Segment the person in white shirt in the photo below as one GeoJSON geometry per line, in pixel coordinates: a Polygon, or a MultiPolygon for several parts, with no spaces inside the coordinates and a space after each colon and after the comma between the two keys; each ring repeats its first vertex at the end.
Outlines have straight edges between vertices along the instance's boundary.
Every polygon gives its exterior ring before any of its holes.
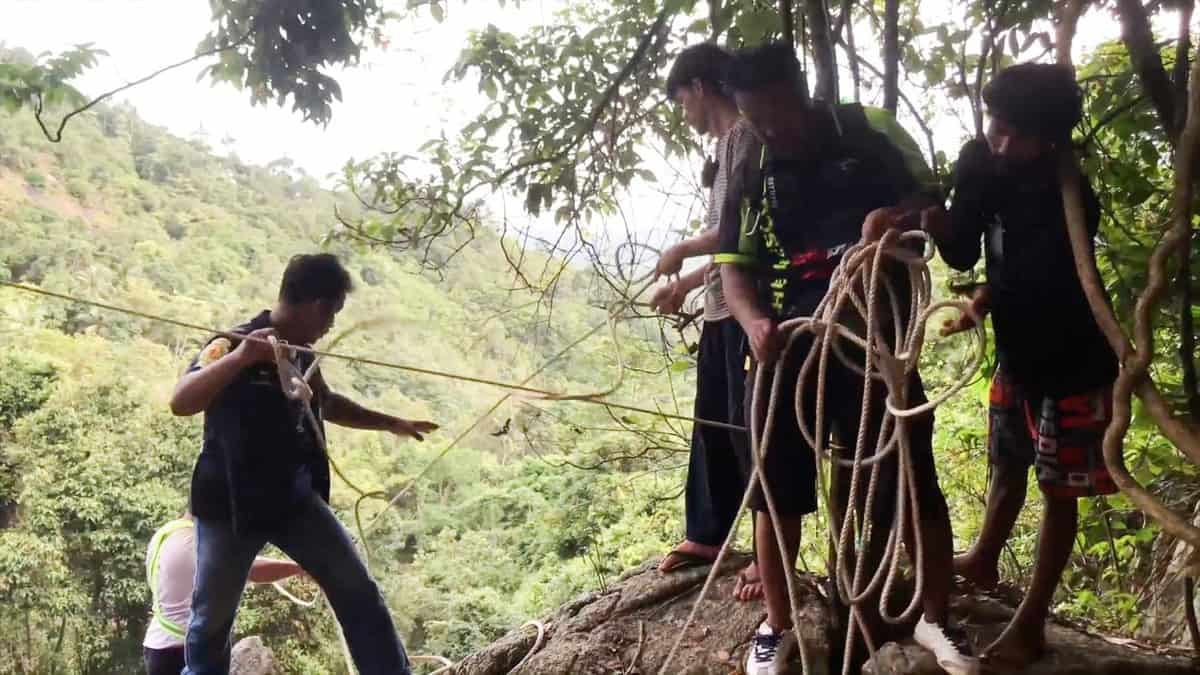
{"type": "MultiPolygon", "coordinates": [[[[192,602],[196,561],[194,530],[191,513],[186,514],[165,524],[151,538],[146,555],[147,579],[152,595],[152,614],[143,643],[143,655],[148,675],[180,675],[185,665],[184,639],[192,602]]],[[[270,583],[304,573],[298,564],[290,561],[259,557],[253,563],[249,579],[256,583],[270,583]]]]}

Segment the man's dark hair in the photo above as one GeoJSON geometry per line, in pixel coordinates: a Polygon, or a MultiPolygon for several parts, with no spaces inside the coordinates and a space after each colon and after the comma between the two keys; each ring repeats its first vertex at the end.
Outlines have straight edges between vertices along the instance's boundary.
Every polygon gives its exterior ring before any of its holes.
{"type": "Polygon", "coordinates": [[[728,51],[712,43],[707,42],[690,46],[681,51],[669,71],[666,82],[666,91],[669,99],[674,100],[679,89],[690,85],[695,81],[699,81],[715,94],[728,98],[729,96],[724,86],[724,76],[733,57],[728,51]]]}
{"type": "Polygon", "coordinates": [[[798,94],[807,100],[808,94],[803,71],[794,49],[791,45],[781,42],[773,42],[757,47],[741,50],[733,57],[726,75],[725,81],[731,91],[751,92],[781,82],[795,84],[798,94]]]}
{"type": "Polygon", "coordinates": [[[1002,70],[983,88],[982,95],[991,115],[1007,122],[1021,132],[1055,143],[1070,141],[1071,133],[1082,117],[1082,94],[1071,68],[1057,64],[1023,63],[1002,70]]]}
{"type": "Polygon", "coordinates": [[[279,300],[289,304],[299,304],[320,300],[334,301],[342,298],[354,289],[350,275],[334,254],[321,253],[296,255],[291,258],[284,272],[279,293],[279,300]]]}

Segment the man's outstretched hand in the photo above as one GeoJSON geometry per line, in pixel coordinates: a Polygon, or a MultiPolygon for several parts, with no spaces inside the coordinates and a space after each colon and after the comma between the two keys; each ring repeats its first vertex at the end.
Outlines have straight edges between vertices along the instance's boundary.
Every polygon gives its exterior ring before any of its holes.
{"type": "Polygon", "coordinates": [[[424,441],[424,435],[432,432],[438,429],[439,425],[430,421],[423,421],[409,420],[397,418],[393,424],[389,431],[399,436],[412,438],[418,441],[424,441]]]}

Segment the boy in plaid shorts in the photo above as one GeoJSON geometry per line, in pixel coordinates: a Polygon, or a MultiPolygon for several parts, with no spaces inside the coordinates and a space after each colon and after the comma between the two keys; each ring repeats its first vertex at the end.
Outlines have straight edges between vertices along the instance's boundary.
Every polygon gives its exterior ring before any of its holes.
{"type": "MultiPolygon", "coordinates": [[[[988,281],[973,301],[980,314],[991,311],[999,365],[990,390],[989,457],[994,469],[983,527],[974,548],[955,560],[955,572],[969,582],[988,589],[998,582],[998,559],[1024,502],[1028,469],[1034,467],[1045,502],[1034,573],[1027,594],[1005,632],[982,654],[985,662],[998,668],[1018,670],[1038,658],[1044,649],[1044,626],[1055,591],[1070,556],[1077,528],[1077,499],[1117,492],[1104,464],[1100,444],[1111,415],[1111,389],[1117,373],[1117,359],[1094,320],[1076,272],[1067,230],[1057,170],[1060,152],[1070,152],[1070,133],[1081,117],[1081,94],[1070,69],[1050,64],[1021,64],[1002,71],[982,92],[991,118],[985,139],[970,141],[961,151],[955,171],[955,189],[949,214],[939,208],[925,212],[925,228],[933,235],[943,259],[953,268],[967,271],[978,261],[982,238],[988,281]]],[[[1083,191],[1089,236],[1095,238],[1100,206],[1085,179],[1083,191]]]]}

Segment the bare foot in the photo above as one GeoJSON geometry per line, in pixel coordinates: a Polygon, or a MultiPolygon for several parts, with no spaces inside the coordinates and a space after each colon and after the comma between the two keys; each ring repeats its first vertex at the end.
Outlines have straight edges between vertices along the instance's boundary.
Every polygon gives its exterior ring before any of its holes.
{"type": "Polygon", "coordinates": [[[1044,624],[1040,622],[1013,620],[998,639],[984,650],[981,660],[988,668],[1001,670],[1005,672],[1021,670],[1040,658],[1045,650],[1044,624]]]}
{"type": "Polygon", "coordinates": [[[751,564],[737,574],[737,581],[733,593],[734,599],[744,602],[754,601],[763,597],[763,586],[755,562],[751,562],[751,564]]]}
{"type": "Polygon", "coordinates": [[[719,547],[701,544],[687,540],[685,540],[663,558],[658,568],[660,572],[666,573],[693,566],[712,563],[719,553],[719,547]]]}
{"type": "Polygon", "coordinates": [[[999,581],[999,573],[996,566],[982,562],[974,555],[968,553],[954,557],[953,566],[955,574],[960,577],[969,585],[981,590],[990,591],[995,589],[999,581]]]}

